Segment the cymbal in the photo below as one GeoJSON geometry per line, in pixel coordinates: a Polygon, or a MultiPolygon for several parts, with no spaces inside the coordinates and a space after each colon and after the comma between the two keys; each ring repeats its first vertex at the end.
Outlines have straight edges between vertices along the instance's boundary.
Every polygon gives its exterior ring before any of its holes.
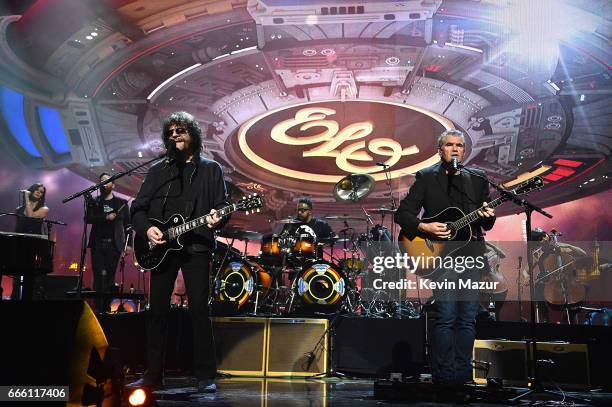
{"type": "Polygon", "coordinates": [[[352,174],[343,178],[334,186],[333,193],[337,201],[348,202],[356,202],[359,200],[364,198],[371,193],[375,185],[375,180],[370,174],[352,174]]]}
{"type": "Polygon", "coordinates": [[[365,209],[365,211],[379,214],[394,213],[395,211],[391,209],[387,208],[382,208],[375,208],[365,209]]]}
{"type": "Polygon", "coordinates": [[[359,217],[344,215],[338,215],[336,216],[328,216],[324,217],[324,219],[329,220],[336,220],[340,221],[349,220],[355,220],[359,221],[366,220],[366,218],[364,217],[359,217]]]}
{"type": "Polygon", "coordinates": [[[287,224],[294,224],[303,223],[303,222],[297,219],[291,218],[287,218],[285,219],[277,220],[273,221],[276,223],[287,224]]]}
{"type": "Polygon", "coordinates": [[[221,230],[218,234],[219,237],[230,238],[242,240],[261,240],[263,236],[261,233],[253,231],[238,229],[227,229],[225,230],[221,230]]]}

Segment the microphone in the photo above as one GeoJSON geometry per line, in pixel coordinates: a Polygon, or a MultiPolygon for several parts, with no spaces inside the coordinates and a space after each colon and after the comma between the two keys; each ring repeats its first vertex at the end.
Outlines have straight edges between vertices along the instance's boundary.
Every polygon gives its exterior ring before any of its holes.
{"type": "Polygon", "coordinates": [[[167,151],[165,155],[165,162],[167,165],[174,161],[176,157],[177,152],[176,147],[176,143],[171,139],[166,139],[165,143],[165,147],[167,151]]]}
{"type": "Polygon", "coordinates": [[[389,167],[390,166],[386,164],[381,162],[376,162],[375,164],[379,166],[385,167],[389,167]]]}
{"type": "Polygon", "coordinates": [[[25,189],[27,190],[23,190],[23,189],[18,192],[25,193],[29,192],[29,190],[25,189]]]}
{"type": "Polygon", "coordinates": [[[451,159],[451,163],[452,167],[456,172],[459,168],[458,165],[459,167],[458,161],[456,156],[452,156],[451,159]]]}

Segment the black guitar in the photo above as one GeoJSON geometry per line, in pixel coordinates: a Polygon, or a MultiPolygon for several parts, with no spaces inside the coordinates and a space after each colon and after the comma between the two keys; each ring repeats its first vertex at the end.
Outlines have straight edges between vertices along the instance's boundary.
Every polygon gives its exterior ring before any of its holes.
{"type": "MultiPolygon", "coordinates": [[[[445,223],[451,232],[450,238],[442,240],[437,240],[421,232],[417,234],[412,240],[401,230],[398,239],[402,243],[403,249],[408,255],[414,258],[421,256],[425,258],[440,258],[450,255],[466,245],[472,240],[472,230],[470,224],[479,219],[478,211],[483,209],[482,207],[466,215],[461,209],[454,207],[449,207],[432,217],[420,219],[427,223],[436,222],[445,223]]],[[[543,180],[539,177],[535,177],[518,185],[510,191],[517,195],[525,194],[542,188],[543,180]]],[[[430,279],[441,267],[432,260],[429,267],[420,267],[415,273],[421,277],[430,279]]],[[[505,194],[488,203],[489,207],[494,208],[512,198],[505,194]]]]}
{"type": "MultiPolygon", "coordinates": [[[[136,260],[136,266],[145,270],[153,270],[161,264],[169,251],[176,250],[181,250],[183,246],[180,241],[180,236],[199,227],[206,226],[206,218],[210,215],[205,215],[186,222],[182,215],[176,214],[169,217],[167,221],[163,222],[153,218],[148,218],[152,225],[158,227],[163,233],[163,239],[167,242],[161,245],[157,245],[149,241],[148,237],[135,234],[134,239],[134,256],[136,260]]],[[[217,210],[217,212],[220,216],[224,216],[236,211],[246,211],[247,214],[257,211],[263,206],[263,201],[261,196],[254,194],[243,198],[238,202],[217,210]]]]}

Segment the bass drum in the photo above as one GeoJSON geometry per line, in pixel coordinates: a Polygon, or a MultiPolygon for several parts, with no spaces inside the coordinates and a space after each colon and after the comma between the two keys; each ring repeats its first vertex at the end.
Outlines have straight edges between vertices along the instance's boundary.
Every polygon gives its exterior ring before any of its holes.
{"type": "Polygon", "coordinates": [[[242,258],[233,258],[228,261],[226,266],[219,273],[215,280],[215,300],[220,302],[229,301],[235,301],[238,305],[238,310],[244,310],[247,304],[254,302],[257,296],[258,303],[262,303],[270,294],[275,283],[273,276],[263,267],[258,263],[253,260],[246,260],[242,258]]]}
{"type": "Polygon", "coordinates": [[[307,310],[318,313],[334,312],[338,310],[347,294],[348,286],[348,282],[340,267],[325,261],[317,261],[306,264],[298,273],[295,277],[292,283],[292,290],[297,300],[295,304],[296,311],[300,310],[302,311],[307,310]]]}

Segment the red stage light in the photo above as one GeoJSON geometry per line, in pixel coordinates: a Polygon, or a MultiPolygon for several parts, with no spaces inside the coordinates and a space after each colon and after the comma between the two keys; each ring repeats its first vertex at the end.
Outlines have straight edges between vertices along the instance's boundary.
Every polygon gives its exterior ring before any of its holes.
{"type": "Polygon", "coordinates": [[[582,162],[564,159],[558,159],[552,164],[562,166],[575,168],[581,166],[579,165],[585,164],[582,162]]]}
{"type": "Polygon", "coordinates": [[[563,176],[556,175],[553,173],[549,173],[551,174],[547,174],[542,177],[543,178],[549,181],[557,181],[563,178],[563,176]]]}
{"type": "Polygon", "coordinates": [[[566,177],[571,175],[575,173],[575,170],[573,170],[569,168],[563,167],[558,167],[560,168],[556,168],[552,173],[552,174],[557,175],[562,177],[566,177]]]}

